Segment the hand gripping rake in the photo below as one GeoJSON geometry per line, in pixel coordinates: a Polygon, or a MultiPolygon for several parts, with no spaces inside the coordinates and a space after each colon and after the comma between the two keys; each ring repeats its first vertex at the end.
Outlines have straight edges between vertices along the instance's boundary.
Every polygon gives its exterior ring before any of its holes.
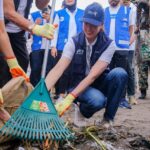
{"type": "MultiPolygon", "coordinates": [[[[59,140],[65,140],[72,139],[73,137],[72,133],[70,132],[68,128],[66,128],[64,122],[60,119],[54,106],[51,99],[44,80],[45,76],[47,62],[48,52],[48,46],[50,41],[46,40],[46,48],[44,56],[44,60],[42,70],[42,76],[40,81],[33,91],[31,93],[25,100],[22,105],[18,108],[12,116],[0,130],[0,139],[8,138],[12,138],[12,137],[21,139],[26,140],[35,141],[54,140],[58,141],[59,140]]],[[[55,4],[57,0],[53,0],[52,4],[51,17],[52,19],[53,17],[55,4]]],[[[49,22],[52,23],[52,21],[49,22]]]]}

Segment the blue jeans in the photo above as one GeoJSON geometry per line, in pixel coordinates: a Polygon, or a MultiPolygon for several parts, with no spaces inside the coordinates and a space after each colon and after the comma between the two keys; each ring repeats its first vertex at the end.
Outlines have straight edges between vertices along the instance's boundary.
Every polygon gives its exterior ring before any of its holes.
{"type": "Polygon", "coordinates": [[[104,80],[99,83],[100,86],[98,87],[94,87],[94,85],[89,87],[80,95],[76,101],[80,102],[80,111],[86,118],[90,118],[94,113],[102,109],[103,108],[105,108],[104,118],[107,120],[113,120],[117,111],[124,89],[127,83],[127,78],[128,78],[127,74],[125,70],[121,68],[114,68],[116,69],[112,69],[108,74],[107,73],[104,80]]]}

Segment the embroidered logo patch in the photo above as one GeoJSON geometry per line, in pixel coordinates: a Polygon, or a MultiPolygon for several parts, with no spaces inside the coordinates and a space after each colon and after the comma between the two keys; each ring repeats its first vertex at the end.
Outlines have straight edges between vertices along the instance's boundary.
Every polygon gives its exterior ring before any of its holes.
{"type": "Polygon", "coordinates": [[[81,55],[83,55],[84,51],[85,50],[79,49],[76,51],[76,54],[81,55]]]}

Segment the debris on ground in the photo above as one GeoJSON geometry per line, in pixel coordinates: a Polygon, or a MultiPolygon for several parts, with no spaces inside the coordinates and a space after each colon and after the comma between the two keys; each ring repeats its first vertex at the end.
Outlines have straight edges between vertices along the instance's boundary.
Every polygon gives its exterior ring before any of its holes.
{"type": "MultiPolygon", "coordinates": [[[[73,118],[74,111],[70,110],[69,116],[65,115],[63,119],[67,122],[68,122],[68,126],[75,134],[76,139],[72,141],[68,141],[60,142],[57,144],[52,143],[48,142],[43,145],[43,143],[33,143],[23,142],[19,140],[8,141],[2,144],[0,139],[0,150],[105,150],[103,149],[109,150],[150,150],[150,130],[149,126],[150,122],[149,116],[150,106],[150,100],[144,101],[138,103],[140,104],[134,107],[133,107],[132,111],[130,110],[123,109],[119,109],[114,127],[108,130],[101,128],[97,126],[92,126],[94,120],[90,119],[88,123],[90,125],[92,136],[93,134],[95,138],[94,139],[91,135],[87,134],[87,129],[90,127],[88,127],[81,130],[72,126],[73,120],[70,118],[73,118]],[[103,148],[102,147],[103,144],[103,148]]],[[[101,111],[92,118],[102,118],[103,112],[101,111]]],[[[3,125],[2,121],[0,124],[3,125]]]]}

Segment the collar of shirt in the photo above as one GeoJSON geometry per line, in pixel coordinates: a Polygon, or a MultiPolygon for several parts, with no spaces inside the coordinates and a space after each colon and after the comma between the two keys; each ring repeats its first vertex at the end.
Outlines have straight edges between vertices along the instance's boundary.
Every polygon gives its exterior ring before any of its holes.
{"type": "Polygon", "coordinates": [[[66,12],[70,15],[75,15],[77,11],[77,7],[76,10],[74,12],[70,12],[68,8],[66,8],[66,12]]]}
{"type": "Polygon", "coordinates": [[[89,46],[91,50],[92,48],[95,44],[97,40],[97,38],[91,43],[88,42],[87,37],[86,40],[86,46],[88,47],[89,46]]]}

